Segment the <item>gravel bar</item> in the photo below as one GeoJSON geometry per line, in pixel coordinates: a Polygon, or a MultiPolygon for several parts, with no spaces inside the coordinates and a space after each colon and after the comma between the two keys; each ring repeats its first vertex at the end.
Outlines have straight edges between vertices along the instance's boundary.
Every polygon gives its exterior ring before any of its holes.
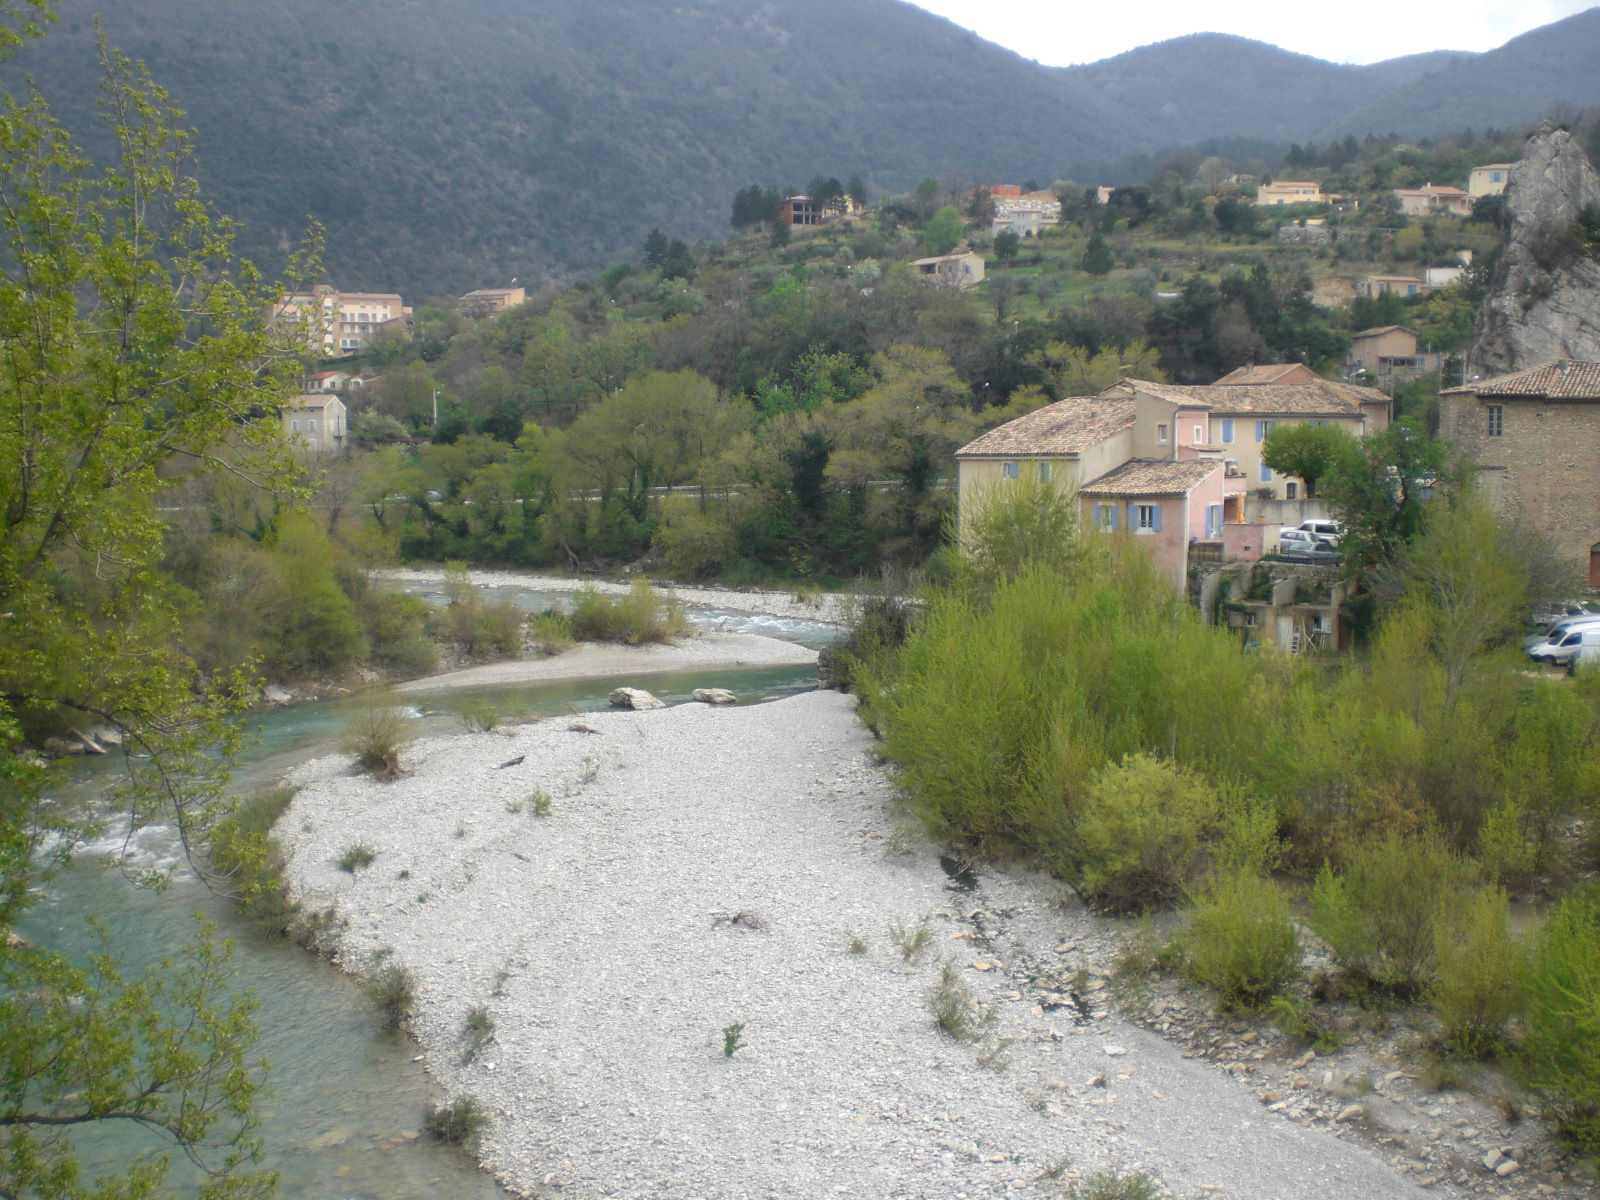
{"type": "Polygon", "coordinates": [[[805,1197],[937,1198],[1062,1195],[1073,1180],[1108,1167],[1147,1172],[1180,1196],[1386,1198],[1430,1196],[1365,1148],[1266,1110],[1249,1086],[1113,1013],[1103,981],[1064,1001],[1075,963],[1114,954],[1116,937],[1044,878],[989,869],[957,873],[897,815],[891,783],[847,695],[820,691],[761,705],[608,712],[418,742],[405,751],[405,776],[387,784],[353,773],[344,755],[304,763],[289,779],[301,789],[281,825],[295,897],[345,917],[337,959],[359,973],[383,950],[414,973],[420,1000],[412,1029],[445,1096],[474,1095],[491,1116],[479,1150],[485,1167],[525,1196],[740,1199],[805,1197]],[[927,1001],[946,982],[993,1016],[965,1042],[940,1031],[927,1001]],[[493,1037],[467,1062],[466,1015],[480,1006],[493,1017],[493,1037]],[[372,865],[350,875],[335,862],[359,842],[377,851],[372,865]],[[907,959],[922,927],[927,945],[907,959]]]}

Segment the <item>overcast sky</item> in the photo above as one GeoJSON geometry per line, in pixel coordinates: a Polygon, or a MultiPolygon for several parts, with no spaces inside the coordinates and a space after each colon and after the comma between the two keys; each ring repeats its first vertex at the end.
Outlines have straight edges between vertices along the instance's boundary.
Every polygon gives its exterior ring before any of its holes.
{"type": "Polygon", "coordinates": [[[1051,67],[1093,62],[1145,45],[1198,32],[1217,32],[1237,35],[1334,62],[1365,64],[1431,50],[1487,51],[1518,35],[1594,6],[1594,0],[1464,0],[1448,5],[1394,3],[1390,0],[1350,0],[1335,6],[1298,5],[1277,0],[1239,0],[1235,3],[1204,5],[1176,0],[1125,0],[1119,3],[1064,3],[1060,0],[914,0],[921,7],[1029,58],[1051,67]]]}

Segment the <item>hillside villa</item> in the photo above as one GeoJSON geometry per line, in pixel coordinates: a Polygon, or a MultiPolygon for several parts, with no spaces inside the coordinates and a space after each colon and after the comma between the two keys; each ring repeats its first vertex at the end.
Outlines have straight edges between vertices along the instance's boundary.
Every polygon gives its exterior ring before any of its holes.
{"type": "Polygon", "coordinates": [[[293,336],[324,358],[344,357],[358,353],[375,337],[388,334],[404,336],[409,332],[412,311],[398,294],[342,292],[330,286],[318,284],[308,292],[291,293],[276,305],[272,315],[275,322],[291,328],[293,336]]]}

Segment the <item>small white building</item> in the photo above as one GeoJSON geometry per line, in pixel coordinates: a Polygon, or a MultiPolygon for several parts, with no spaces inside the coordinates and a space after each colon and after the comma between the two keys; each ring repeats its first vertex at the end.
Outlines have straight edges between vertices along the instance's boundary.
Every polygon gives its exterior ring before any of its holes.
{"type": "Polygon", "coordinates": [[[327,392],[298,395],[281,407],[280,418],[285,436],[300,442],[312,453],[327,453],[339,451],[346,445],[346,406],[336,393],[327,392]]]}

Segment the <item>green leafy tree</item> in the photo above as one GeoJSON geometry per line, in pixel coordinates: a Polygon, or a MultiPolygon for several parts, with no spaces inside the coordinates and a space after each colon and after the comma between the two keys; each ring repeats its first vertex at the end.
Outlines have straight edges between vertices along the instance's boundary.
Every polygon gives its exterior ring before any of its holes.
{"type": "Polygon", "coordinates": [[[995,235],[993,246],[996,259],[1004,263],[1009,263],[1017,257],[1020,249],[1020,237],[1014,230],[1003,230],[995,235]]]}
{"type": "Polygon", "coordinates": [[[1355,439],[1346,431],[1335,425],[1279,424],[1268,433],[1262,447],[1262,462],[1276,472],[1301,479],[1304,483],[1307,497],[1315,496],[1317,483],[1343,459],[1360,452],[1355,439]]]}
{"type": "Polygon", "coordinates": [[[961,242],[965,233],[965,223],[960,211],[953,206],[947,205],[940,209],[929,223],[924,235],[925,245],[930,255],[942,255],[951,253],[961,242]]]}
{"type": "MultiPolygon", "coordinates": [[[[221,470],[265,484],[286,480],[290,462],[274,416],[299,365],[276,344],[268,314],[282,293],[231,254],[229,229],[205,208],[167,96],[120,55],[105,49],[102,107],[115,157],[104,170],[86,163],[37,94],[0,101],[0,259],[0,625],[0,942],[4,941],[46,874],[84,831],[66,828],[42,798],[51,781],[23,741],[83,720],[115,726],[138,754],[115,794],[136,822],[159,818],[177,827],[191,853],[202,850],[237,738],[228,721],[246,681],[226,670],[205,678],[177,647],[182,628],[177,594],[159,567],[166,528],[156,502],[183,480],[221,470]]],[[[99,1182],[84,1179],[70,1133],[111,1126],[140,1131],[203,1168],[208,1198],[263,1196],[273,1179],[259,1168],[252,1106],[260,1072],[251,1060],[251,1005],[225,996],[227,953],[203,933],[178,964],[129,978],[107,952],[81,966],[40,945],[7,946],[0,968],[0,1196],[50,1199],[164,1196],[165,1154],[142,1155],[99,1182]]],[[[15,47],[51,10],[38,0],[0,6],[0,46],[15,47]]]]}
{"type": "Polygon", "coordinates": [[[1114,257],[1111,247],[1103,235],[1097,232],[1090,237],[1081,260],[1082,269],[1093,276],[1104,276],[1112,270],[1114,265],[1114,257]]]}
{"type": "Polygon", "coordinates": [[[1392,566],[1422,526],[1425,502],[1437,490],[1452,485],[1458,473],[1447,444],[1433,439],[1407,418],[1359,441],[1357,454],[1336,461],[1324,484],[1324,496],[1345,530],[1341,543],[1347,569],[1392,566]]]}

